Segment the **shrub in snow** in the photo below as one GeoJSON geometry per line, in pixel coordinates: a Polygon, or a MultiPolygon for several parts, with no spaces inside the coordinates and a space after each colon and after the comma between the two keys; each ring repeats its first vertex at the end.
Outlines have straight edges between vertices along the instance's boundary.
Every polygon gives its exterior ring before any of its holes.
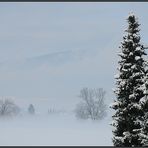
{"type": "Polygon", "coordinates": [[[11,99],[5,98],[6,99],[1,99],[0,102],[0,117],[11,116],[17,115],[19,113],[20,109],[19,108],[11,99]]]}
{"type": "MultiPolygon", "coordinates": [[[[145,141],[143,142],[141,135],[142,127],[142,120],[144,121],[143,117],[145,113],[144,112],[146,111],[140,102],[140,100],[146,96],[145,91],[145,89],[147,89],[145,84],[146,80],[146,72],[147,74],[146,66],[146,62],[143,56],[146,55],[143,45],[141,45],[140,41],[139,28],[139,24],[136,17],[132,14],[130,14],[127,19],[128,25],[128,29],[124,32],[128,33],[123,37],[123,41],[120,46],[121,52],[119,55],[121,58],[119,62],[118,75],[117,77],[116,75],[116,90],[114,91],[116,95],[116,99],[112,105],[111,108],[112,108],[116,111],[114,115],[113,116],[113,121],[114,121],[112,125],[114,127],[113,134],[113,140],[114,146],[143,146],[145,141]]],[[[148,107],[147,105],[147,109],[148,111],[148,107]]],[[[145,133],[147,132],[142,132],[145,133]]]]}
{"type": "Polygon", "coordinates": [[[31,115],[35,114],[35,109],[33,105],[31,103],[28,108],[28,110],[29,114],[33,114],[31,115]]]}
{"type": "Polygon", "coordinates": [[[105,103],[105,95],[106,93],[102,88],[98,89],[93,89],[83,88],[80,92],[80,97],[82,100],[82,102],[81,102],[77,105],[75,111],[77,119],[78,118],[82,119],[86,119],[91,118],[89,119],[96,120],[103,119],[106,115],[106,108],[107,110],[105,103]]]}
{"type": "Polygon", "coordinates": [[[50,108],[48,109],[48,113],[49,115],[56,114],[65,113],[65,110],[61,110],[63,109],[59,110],[54,108],[50,108]]]}

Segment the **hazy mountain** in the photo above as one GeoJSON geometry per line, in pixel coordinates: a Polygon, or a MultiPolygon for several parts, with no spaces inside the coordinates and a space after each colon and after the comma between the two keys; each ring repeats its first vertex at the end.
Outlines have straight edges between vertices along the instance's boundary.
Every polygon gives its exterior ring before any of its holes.
{"type": "Polygon", "coordinates": [[[98,51],[94,49],[95,50],[81,49],[82,50],[75,49],[77,50],[72,50],[58,51],[37,56],[33,57],[31,57],[24,59],[17,59],[5,61],[1,63],[0,64],[0,70],[27,70],[41,67],[42,66],[46,66],[51,67],[60,66],[64,64],[69,64],[74,62],[78,62],[85,59],[90,58],[93,56],[95,56],[98,51]]]}

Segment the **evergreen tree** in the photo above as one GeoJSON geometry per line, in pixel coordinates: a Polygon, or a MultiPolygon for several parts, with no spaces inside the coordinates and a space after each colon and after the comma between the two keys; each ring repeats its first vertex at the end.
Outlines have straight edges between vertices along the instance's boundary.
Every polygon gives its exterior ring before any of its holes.
{"type": "Polygon", "coordinates": [[[147,73],[144,79],[145,83],[143,86],[144,93],[145,95],[140,101],[141,107],[144,113],[144,114],[141,119],[140,121],[141,125],[141,133],[139,134],[142,145],[143,146],[148,146],[148,70],[147,73]]]}
{"type": "Polygon", "coordinates": [[[35,109],[33,105],[31,103],[28,108],[28,112],[31,114],[35,114],[35,109]]]}
{"type": "Polygon", "coordinates": [[[113,122],[112,124],[114,128],[113,133],[114,136],[113,139],[114,146],[142,146],[142,140],[140,132],[141,132],[142,128],[141,120],[143,120],[144,111],[143,110],[141,103],[140,103],[143,98],[145,98],[145,94],[144,87],[145,89],[146,67],[146,63],[144,59],[144,55],[146,55],[144,46],[140,43],[140,38],[141,40],[139,33],[140,29],[139,28],[139,24],[135,15],[131,14],[127,17],[128,26],[127,30],[125,30],[126,35],[123,37],[123,41],[120,46],[121,52],[119,55],[120,56],[119,67],[118,69],[119,73],[116,77],[116,90],[114,91],[116,95],[116,99],[112,105],[111,107],[115,110],[115,114],[113,116],[113,122]]]}

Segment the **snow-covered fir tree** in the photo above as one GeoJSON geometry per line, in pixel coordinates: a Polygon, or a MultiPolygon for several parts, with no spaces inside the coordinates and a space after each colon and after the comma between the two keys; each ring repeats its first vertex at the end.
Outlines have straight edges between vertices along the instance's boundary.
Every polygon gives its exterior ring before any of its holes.
{"type": "Polygon", "coordinates": [[[141,125],[141,130],[139,136],[143,147],[144,146],[148,146],[148,70],[145,71],[147,71],[146,75],[144,79],[145,83],[143,86],[143,88],[145,96],[142,98],[141,97],[140,104],[142,109],[144,113],[144,114],[141,119],[140,121],[141,125]]]}
{"type": "MultiPolygon", "coordinates": [[[[124,35],[123,40],[120,47],[119,48],[121,49],[121,53],[119,54],[120,58],[119,64],[118,73],[116,76],[116,88],[115,90],[116,98],[113,103],[111,107],[115,110],[115,114],[113,116],[113,121],[112,125],[114,126],[113,135],[114,135],[113,140],[114,147],[115,146],[141,146],[144,144],[142,143],[143,139],[142,136],[146,136],[143,134],[141,134],[142,128],[142,119],[144,122],[143,114],[144,116],[144,112],[141,101],[147,99],[143,99],[146,97],[145,92],[145,80],[147,71],[146,70],[146,62],[144,58],[144,55],[146,55],[145,48],[140,42],[139,25],[138,21],[134,14],[130,14],[127,19],[128,25],[127,29],[125,31],[126,34],[124,35]]],[[[143,133],[145,133],[144,130],[143,133]]]]}

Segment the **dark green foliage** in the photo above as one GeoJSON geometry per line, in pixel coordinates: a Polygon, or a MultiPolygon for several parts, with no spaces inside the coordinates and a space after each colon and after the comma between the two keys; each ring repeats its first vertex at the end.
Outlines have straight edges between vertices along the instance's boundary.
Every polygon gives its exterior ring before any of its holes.
{"type": "Polygon", "coordinates": [[[139,31],[140,31],[139,27],[139,23],[138,23],[136,18],[132,13],[128,18],[127,20],[128,24],[128,28],[125,32],[127,34],[123,37],[123,41],[120,46],[121,52],[119,55],[121,58],[119,62],[119,67],[118,69],[119,73],[117,77],[116,78],[116,86],[117,86],[115,91],[116,97],[116,99],[111,107],[115,110],[115,114],[113,116],[113,123],[114,129],[113,133],[114,135],[113,140],[114,146],[142,146],[142,138],[141,140],[139,136],[141,129],[141,119],[144,114],[143,110],[140,103],[139,103],[142,98],[145,97],[144,89],[145,87],[145,83],[144,79],[146,74],[146,69],[145,71],[146,64],[144,59],[143,56],[146,55],[143,45],[141,45],[139,31]]]}

